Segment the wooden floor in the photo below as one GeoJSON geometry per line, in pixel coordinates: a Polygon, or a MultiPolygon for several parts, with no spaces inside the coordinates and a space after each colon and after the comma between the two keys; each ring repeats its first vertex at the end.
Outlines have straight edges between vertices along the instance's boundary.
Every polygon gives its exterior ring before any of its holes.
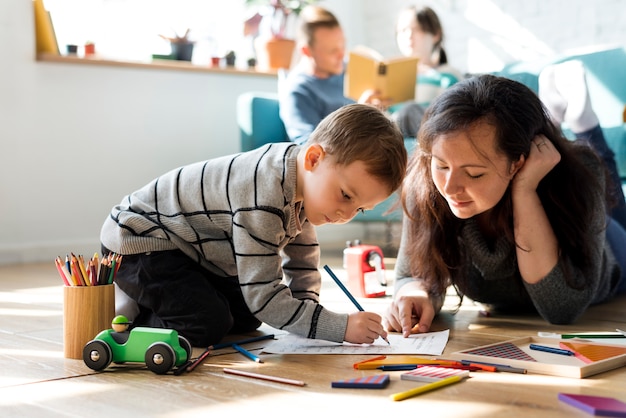
{"type": "MultiPolygon", "coordinates": [[[[384,390],[332,389],[331,381],[368,375],[376,372],[354,370],[351,364],[369,357],[349,355],[261,355],[265,362],[259,365],[230,350],[215,351],[200,367],[185,375],[156,375],[141,365],[119,365],[102,372],[93,372],[81,361],[63,358],[62,285],[51,260],[51,263],[0,267],[0,414],[4,417],[137,417],[218,416],[335,417],[342,413],[356,416],[509,417],[585,417],[589,415],[557,400],[558,392],[607,396],[626,401],[626,367],[582,379],[526,374],[475,372],[463,382],[399,402],[392,401],[388,395],[421,385],[401,380],[393,371],[391,384],[384,390]],[[224,374],[224,366],[305,381],[307,386],[299,387],[224,374]]],[[[613,331],[617,328],[626,328],[626,297],[605,305],[594,307],[576,324],[571,326],[551,326],[538,318],[530,316],[480,316],[478,307],[466,301],[458,313],[443,313],[435,321],[434,330],[452,330],[444,355],[460,350],[519,337],[536,336],[538,331],[570,332],[593,331],[613,331]]],[[[322,292],[322,304],[336,311],[350,312],[353,306],[326,276],[322,292]]],[[[389,299],[358,299],[366,310],[382,312],[389,299]]],[[[343,278],[340,259],[329,258],[324,260],[343,278]]],[[[258,355],[263,344],[247,346],[258,355]]],[[[386,259],[388,270],[393,267],[393,259],[386,259]]],[[[194,348],[194,357],[200,354],[202,348],[194,348]]],[[[273,329],[264,327],[262,331],[272,333],[273,329]]]]}

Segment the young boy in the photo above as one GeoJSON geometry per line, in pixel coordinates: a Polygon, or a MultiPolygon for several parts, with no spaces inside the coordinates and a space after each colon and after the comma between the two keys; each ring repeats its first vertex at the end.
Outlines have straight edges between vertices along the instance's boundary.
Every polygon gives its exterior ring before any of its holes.
{"type": "Polygon", "coordinates": [[[314,226],[329,223],[346,223],[360,211],[372,209],[398,188],[405,174],[407,157],[401,132],[382,112],[370,105],[352,104],[333,112],[320,123],[306,144],[275,143],[247,152],[196,163],[170,171],[123,199],[106,220],[101,231],[102,251],[122,254],[124,258],[116,277],[118,314],[125,314],[134,325],[175,329],[195,346],[207,346],[218,342],[227,334],[253,331],[263,323],[305,337],[341,342],[371,343],[380,336],[387,337],[378,314],[366,312],[339,314],[327,310],[318,303],[321,280],[319,269],[320,251],[314,226]]]}

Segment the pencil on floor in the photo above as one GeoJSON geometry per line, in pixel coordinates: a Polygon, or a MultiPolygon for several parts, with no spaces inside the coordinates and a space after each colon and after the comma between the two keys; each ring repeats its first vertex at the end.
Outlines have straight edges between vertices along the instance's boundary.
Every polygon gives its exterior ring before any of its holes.
{"type": "Polygon", "coordinates": [[[252,360],[258,363],[263,363],[263,361],[259,357],[245,349],[237,344],[233,343],[232,347],[240,353],[252,360]]]}
{"type": "Polygon", "coordinates": [[[223,371],[228,374],[240,375],[241,376],[253,378],[287,384],[298,386],[304,386],[307,384],[302,381],[290,379],[268,375],[255,373],[235,369],[225,368],[224,367],[223,371]]]}
{"type": "Polygon", "coordinates": [[[457,375],[458,376],[453,376],[431,383],[403,392],[398,393],[390,395],[391,399],[395,401],[400,401],[429,391],[449,385],[461,381],[463,378],[457,375]]]}
{"type": "Polygon", "coordinates": [[[208,347],[203,353],[186,368],[186,371],[189,372],[193,371],[200,363],[206,359],[207,358],[211,351],[208,347]]]}

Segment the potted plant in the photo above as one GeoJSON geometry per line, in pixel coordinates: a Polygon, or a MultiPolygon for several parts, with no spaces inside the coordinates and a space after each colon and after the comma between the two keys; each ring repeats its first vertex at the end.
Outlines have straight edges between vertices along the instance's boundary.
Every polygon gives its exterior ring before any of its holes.
{"type": "Polygon", "coordinates": [[[317,3],[319,0],[245,0],[246,5],[251,8],[255,8],[255,14],[244,23],[244,34],[249,35],[255,38],[254,42],[258,66],[265,69],[275,70],[290,67],[295,45],[293,34],[288,33],[292,23],[296,20],[299,14],[305,6],[317,3]]]}
{"type": "Polygon", "coordinates": [[[194,43],[189,37],[190,29],[187,29],[184,34],[185,35],[179,36],[176,32],[174,37],[169,37],[161,34],[160,37],[170,42],[171,50],[171,55],[173,59],[183,61],[191,61],[193,53],[194,43]]]}

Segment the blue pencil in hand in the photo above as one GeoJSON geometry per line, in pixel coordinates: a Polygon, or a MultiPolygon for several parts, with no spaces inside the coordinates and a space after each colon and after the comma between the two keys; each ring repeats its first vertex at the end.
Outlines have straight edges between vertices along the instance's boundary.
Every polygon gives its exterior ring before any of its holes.
{"type": "MultiPolygon", "coordinates": [[[[359,311],[364,311],[363,307],[359,303],[344,285],[334,273],[327,264],[323,267],[331,277],[340,288],[352,302],[359,311]]],[[[390,344],[387,338],[381,337],[389,346],[390,344]]]]}

